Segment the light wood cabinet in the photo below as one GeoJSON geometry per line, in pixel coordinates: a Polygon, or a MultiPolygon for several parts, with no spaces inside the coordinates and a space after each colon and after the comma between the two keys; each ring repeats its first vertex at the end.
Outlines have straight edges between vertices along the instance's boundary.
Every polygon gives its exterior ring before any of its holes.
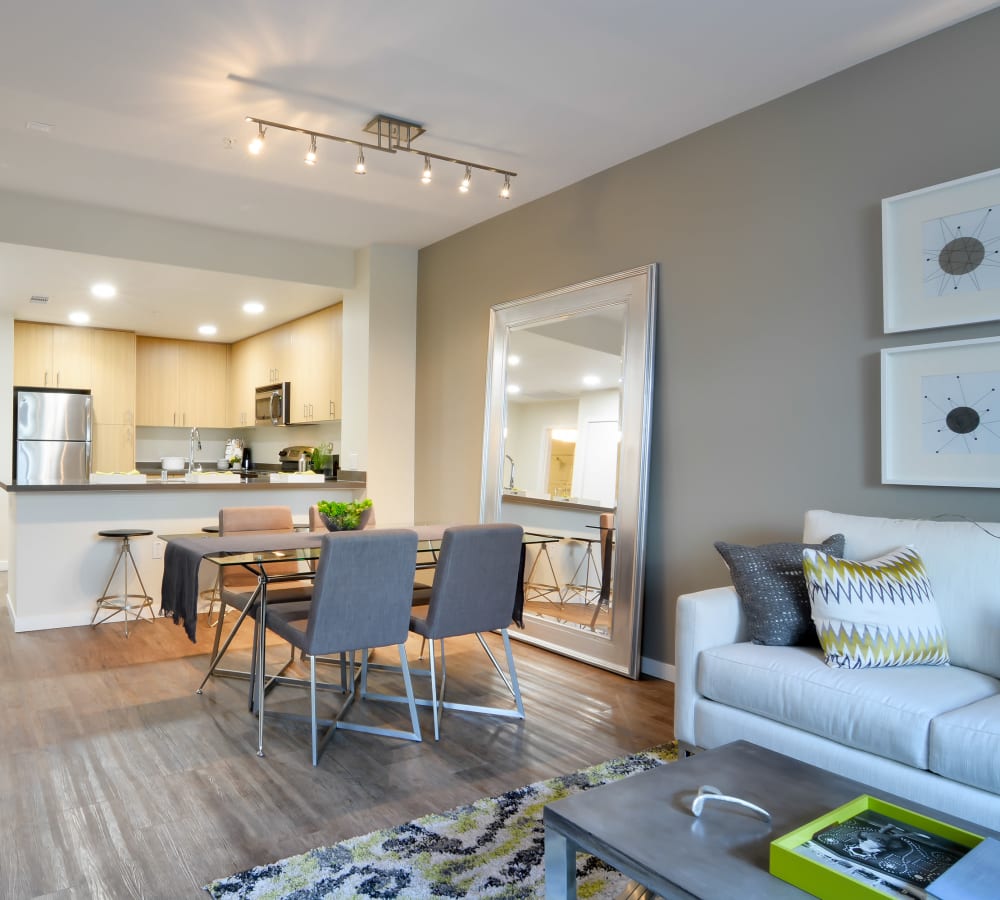
{"type": "Polygon", "coordinates": [[[142,426],[197,427],[227,427],[228,346],[221,344],[138,337],[136,343],[136,424],[142,426]]]}
{"type": "Polygon", "coordinates": [[[91,385],[93,400],[93,418],[95,423],[109,425],[135,426],[136,378],[136,335],[130,332],[95,329],[92,333],[92,348],[91,385]]]}
{"type": "Polygon", "coordinates": [[[14,357],[14,381],[17,386],[86,389],[91,387],[92,330],[85,328],[18,321],[14,323],[15,352],[14,357]]]}
{"type": "Polygon", "coordinates": [[[334,306],[294,321],[287,326],[290,334],[291,356],[290,382],[291,386],[291,422],[304,423],[340,419],[342,374],[342,304],[334,306]]]}
{"type": "Polygon", "coordinates": [[[92,444],[92,470],[96,472],[128,472],[134,469],[135,461],[135,428],[131,425],[105,424],[94,423],[93,427],[92,444]]]}
{"type": "Polygon", "coordinates": [[[341,418],[342,378],[342,303],[328,308],[233,344],[231,350],[229,405],[229,425],[235,427],[254,425],[254,392],[257,387],[282,381],[290,382],[291,404],[289,418],[291,423],[305,423],[334,420],[341,418]]]}
{"type": "Polygon", "coordinates": [[[228,423],[230,427],[249,427],[255,425],[254,395],[256,384],[254,377],[252,354],[253,350],[252,339],[231,344],[230,353],[229,386],[228,390],[229,400],[228,423]]]}

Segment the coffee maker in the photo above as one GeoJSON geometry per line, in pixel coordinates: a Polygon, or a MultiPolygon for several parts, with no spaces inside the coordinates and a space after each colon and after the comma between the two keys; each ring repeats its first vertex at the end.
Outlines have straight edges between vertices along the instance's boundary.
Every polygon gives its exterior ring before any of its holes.
{"type": "Polygon", "coordinates": [[[251,448],[246,445],[243,449],[242,454],[241,469],[245,472],[251,471],[253,469],[253,465],[251,448]]]}

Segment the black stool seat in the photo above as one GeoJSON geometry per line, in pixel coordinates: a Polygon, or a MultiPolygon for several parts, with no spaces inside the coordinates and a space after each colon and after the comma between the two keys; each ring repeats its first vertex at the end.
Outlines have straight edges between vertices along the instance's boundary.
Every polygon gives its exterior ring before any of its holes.
{"type": "Polygon", "coordinates": [[[208,525],[201,528],[202,532],[209,533],[219,533],[219,525],[208,525]]]}
{"type": "Polygon", "coordinates": [[[155,621],[155,615],[153,611],[153,599],[146,590],[131,550],[130,538],[153,535],[153,530],[137,528],[123,528],[119,529],[105,529],[98,532],[100,537],[121,540],[121,548],[102,595],[97,600],[91,624],[94,627],[119,614],[123,614],[125,625],[124,636],[128,637],[129,616],[132,615],[134,621],[139,621],[143,611],[148,609],[151,620],[155,621]],[[122,593],[109,594],[111,585],[120,567],[122,568],[124,579],[124,589],[122,593]],[[129,563],[138,581],[141,593],[129,592],[129,563]],[[98,615],[104,610],[108,614],[98,621],[98,615]],[[131,603],[136,599],[139,603],[131,603]]]}

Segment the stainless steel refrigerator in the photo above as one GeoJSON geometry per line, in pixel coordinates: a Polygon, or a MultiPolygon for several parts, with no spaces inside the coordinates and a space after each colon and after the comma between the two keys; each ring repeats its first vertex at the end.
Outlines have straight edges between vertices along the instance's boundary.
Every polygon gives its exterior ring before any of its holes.
{"type": "Polygon", "coordinates": [[[89,480],[92,456],[92,400],[90,391],[14,387],[14,426],[15,459],[14,480],[16,484],[59,484],[84,483],[89,480]]]}

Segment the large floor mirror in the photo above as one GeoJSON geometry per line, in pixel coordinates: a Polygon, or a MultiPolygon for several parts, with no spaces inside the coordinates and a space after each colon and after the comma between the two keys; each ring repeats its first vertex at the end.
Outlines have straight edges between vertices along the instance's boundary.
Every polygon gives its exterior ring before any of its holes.
{"type": "Polygon", "coordinates": [[[525,629],[511,629],[511,636],[635,678],[639,672],[657,266],[651,265],[492,307],[491,318],[481,508],[482,521],[513,521],[546,540],[528,545],[525,569],[525,629]]]}

